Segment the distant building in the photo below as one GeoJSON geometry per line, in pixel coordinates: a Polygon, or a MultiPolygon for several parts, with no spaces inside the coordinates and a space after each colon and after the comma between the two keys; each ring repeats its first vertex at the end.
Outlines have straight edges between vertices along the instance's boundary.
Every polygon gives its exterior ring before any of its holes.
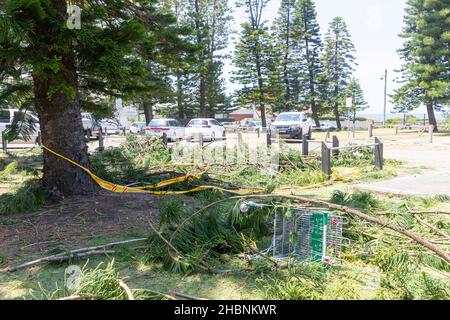
{"type": "Polygon", "coordinates": [[[230,113],[229,112],[228,118],[233,119],[237,122],[242,120],[245,119],[251,119],[255,118],[255,114],[254,110],[242,108],[230,113]]]}

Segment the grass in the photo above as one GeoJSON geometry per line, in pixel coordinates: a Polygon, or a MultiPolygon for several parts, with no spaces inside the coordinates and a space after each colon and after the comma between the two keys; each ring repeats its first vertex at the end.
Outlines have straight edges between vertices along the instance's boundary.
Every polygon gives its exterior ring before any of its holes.
{"type": "MultiPolygon", "coordinates": [[[[240,258],[240,254],[251,254],[249,244],[261,250],[267,248],[273,221],[273,210],[265,208],[253,208],[244,215],[239,209],[240,202],[227,202],[208,210],[188,222],[175,239],[174,244],[183,258],[173,261],[158,237],[149,232],[148,250],[141,252],[126,250],[115,255],[114,263],[112,257],[97,257],[88,261],[76,260],[65,263],[54,263],[11,274],[0,273],[0,298],[17,298],[56,299],[76,292],[108,299],[124,299],[124,292],[118,286],[118,279],[122,279],[133,288],[138,299],[162,299],[161,294],[176,290],[186,294],[208,298],[235,299],[321,299],[449,299],[449,281],[441,275],[450,272],[449,265],[414,243],[410,243],[387,229],[374,226],[355,218],[350,218],[344,235],[352,241],[338,265],[328,268],[313,264],[292,262],[287,270],[275,270],[267,260],[254,257],[250,261],[240,258]],[[70,263],[83,267],[80,291],[70,292],[65,288],[65,269],[70,263]],[[201,261],[215,269],[241,269],[251,267],[254,271],[225,275],[207,274],[197,267],[201,261]]],[[[117,183],[154,182],[188,172],[182,169],[155,175],[156,169],[170,160],[170,151],[155,140],[129,138],[122,147],[109,149],[92,157],[94,172],[103,178],[117,183]]],[[[382,214],[392,222],[429,238],[437,237],[430,230],[417,222],[407,209],[429,210],[448,207],[449,197],[441,195],[432,198],[410,197],[378,197],[366,192],[336,192],[327,194],[324,188],[318,190],[325,200],[352,207],[373,215],[382,214]]],[[[303,186],[324,182],[320,171],[320,162],[313,158],[305,160],[293,149],[287,154],[277,175],[263,173],[255,165],[212,166],[207,173],[209,177],[226,180],[226,184],[258,186],[268,189],[284,185],[303,186]]],[[[23,163],[20,158],[12,158],[2,163],[2,181],[18,181],[17,187],[12,193],[0,196],[0,211],[9,213],[36,210],[45,200],[45,196],[32,172],[21,170],[23,163]]],[[[170,238],[182,221],[207,204],[222,199],[225,195],[215,192],[200,192],[187,197],[163,197],[158,204],[161,216],[159,230],[166,238],[170,238]]],[[[363,180],[382,179],[395,175],[396,162],[387,162],[392,171],[375,171],[371,154],[362,152],[356,156],[349,151],[333,162],[336,171],[348,172],[352,182],[363,180]],[[358,172],[350,173],[356,165],[358,172]]],[[[426,220],[450,234],[450,222],[447,216],[427,216],[426,220]]],[[[191,188],[195,183],[178,185],[174,188],[191,188]]],[[[200,180],[196,183],[221,183],[213,180],[200,180]]],[[[9,225],[9,219],[2,219],[2,225],[9,225]]],[[[112,239],[96,239],[96,244],[112,239]]],[[[308,196],[318,196],[312,189],[308,196]]]]}

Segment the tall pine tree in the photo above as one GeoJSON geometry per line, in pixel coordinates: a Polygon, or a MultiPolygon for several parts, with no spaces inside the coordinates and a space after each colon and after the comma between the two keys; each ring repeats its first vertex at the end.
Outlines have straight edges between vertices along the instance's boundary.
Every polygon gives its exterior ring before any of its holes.
{"type": "Polygon", "coordinates": [[[298,63],[298,84],[301,101],[310,107],[313,118],[317,126],[320,126],[319,117],[319,85],[321,69],[321,65],[320,56],[322,43],[320,33],[320,28],[317,20],[317,16],[314,2],[311,0],[299,0],[297,3],[295,17],[295,39],[299,54],[298,63]]]}
{"type": "MultiPolygon", "coordinates": [[[[364,94],[359,82],[356,78],[352,78],[348,83],[345,89],[345,93],[343,97],[352,99],[352,104],[349,110],[346,110],[348,114],[348,117],[352,119],[354,124],[356,120],[356,116],[357,112],[362,111],[368,108],[367,102],[365,101],[364,94]]],[[[345,104],[345,101],[342,101],[341,104],[345,104]]]]}
{"type": "Polygon", "coordinates": [[[434,109],[448,103],[450,99],[450,27],[450,0],[408,0],[404,21],[405,25],[401,37],[405,39],[404,46],[399,52],[404,62],[401,80],[402,86],[394,93],[393,99],[398,111],[409,111],[422,104],[426,105],[430,124],[434,125],[435,131],[438,130],[434,109]]]}
{"type": "Polygon", "coordinates": [[[340,115],[343,107],[342,100],[342,95],[353,72],[355,63],[354,51],[355,50],[346,24],[342,17],[336,17],[330,22],[328,31],[325,37],[325,44],[322,57],[323,71],[322,78],[325,84],[323,93],[327,104],[332,108],[336,121],[338,129],[341,129],[340,115]]]}
{"type": "Polygon", "coordinates": [[[297,83],[298,79],[298,74],[296,66],[296,60],[294,56],[295,44],[295,0],[281,0],[281,2],[277,17],[274,22],[273,33],[282,58],[281,65],[282,69],[281,80],[282,80],[283,94],[282,101],[283,107],[286,111],[291,109],[298,104],[298,87],[297,83]]]}
{"type": "Polygon", "coordinates": [[[242,30],[238,44],[236,46],[234,57],[234,64],[237,69],[234,73],[233,81],[238,83],[243,87],[238,92],[239,101],[244,104],[251,104],[257,107],[261,113],[262,126],[267,127],[266,116],[266,107],[269,105],[274,105],[280,96],[280,65],[281,57],[277,54],[280,50],[277,50],[272,37],[269,33],[265,21],[262,17],[263,10],[267,3],[267,0],[242,0],[238,4],[245,7],[249,21],[242,24],[242,30]]]}

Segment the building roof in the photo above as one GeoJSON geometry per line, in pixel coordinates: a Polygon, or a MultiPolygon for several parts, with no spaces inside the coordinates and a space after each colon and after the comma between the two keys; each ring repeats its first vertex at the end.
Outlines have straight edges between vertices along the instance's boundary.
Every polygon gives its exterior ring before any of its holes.
{"type": "Polygon", "coordinates": [[[253,115],[254,113],[254,111],[249,109],[241,108],[229,114],[232,115],[253,115]]]}

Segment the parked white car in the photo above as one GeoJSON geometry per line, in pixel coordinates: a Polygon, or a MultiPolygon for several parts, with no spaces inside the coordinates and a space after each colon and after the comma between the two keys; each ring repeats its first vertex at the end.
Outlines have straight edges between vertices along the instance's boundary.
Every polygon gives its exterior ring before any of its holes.
{"type": "Polygon", "coordinates": [[[175,119],[152,119],[145,129],[145,134],[152,136],[162,137],[165,132],[168,139],[172,141],[176,141],[184,138],[185,134],[185,128],[175,119]]]}
{"type": "Polygon", "coordinates": [[[81,113],[82,123],[85,135],[88,137],[90,137],[93,133],[95,129],[96,123],[91,113],[86,112],[82,112],[84,113],[81,113]]]}
{"type": "Polygon", "coordinates": [[[287,112],[285,113],[280,113],[273,123],[271,124],[270,129],[275,131],[282,137],[287,137],[291,139],[301,139],[304,134],[307,134],[310,139],[311,130],[312,126],[305,112],[287,112]]]}
{"type": "Polygon", "coordinates": [[[202,134],[204,139],[208,140],[213,141],[224,136],[225,129],[223,125],[214,119],[208,118],[201,118],[197,119],[192,119],[188,124],[185,131],[187,139],[193,139],[197,135],[202,134]]]}
{"type": "Polygon", "coordinates": [[[17,117],[18,124],[26,116],[26,121],[31,121],[34,127],[34,131],[31,134],[33,140],[37,136],[40,129],[39,120],[37,115],[33,112],[28,111],[22,112],[17,109],[4,109],[0,111],[0,133],[4,131],[8,127],[12,124],[15,118],[17,117]]]}
{"type": "Polygon", "coordinates": [[[130,132],[135,134],[139,133],[144,132],[146,125],[146,123],[144,122],[132,122],[130,126],[130,132]]]}

